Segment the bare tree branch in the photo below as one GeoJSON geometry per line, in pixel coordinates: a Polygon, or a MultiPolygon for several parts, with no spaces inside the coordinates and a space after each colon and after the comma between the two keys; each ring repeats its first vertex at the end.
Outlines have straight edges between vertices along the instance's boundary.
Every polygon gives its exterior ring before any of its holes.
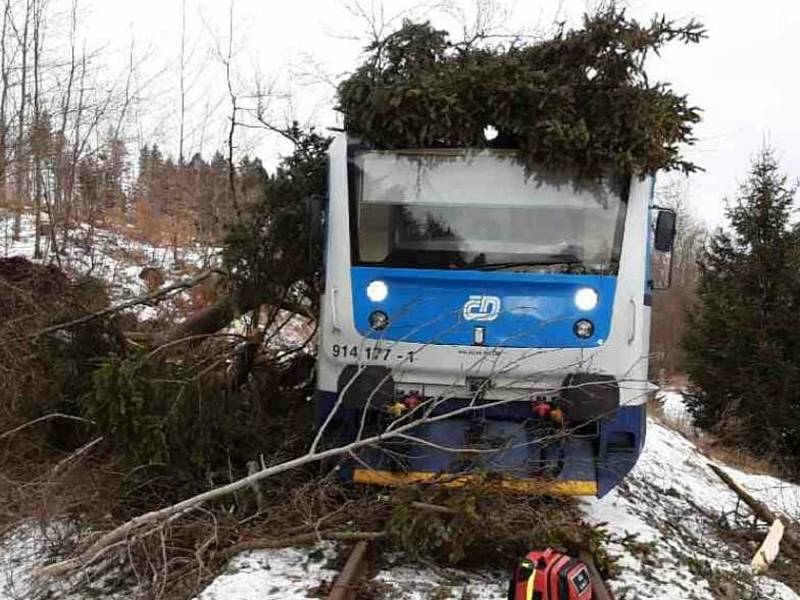
{"type": "Polygon", "coordinates": [[[222,272],[213,269],[205,271],[194,277],[176,282],[153,293],[144,296],[140,296],[97,312],[63,323],[51,326],[34,333],[32,337],[37,337],[57,331],[72,328],[110,315],[135,306],[152,304],[162,300],[173,293],[194,287],[214,274],[222,272]]]}
{"type": "Polygon", "coordinates": [[[61,413],[52,413],[40,417],[0,434],[0,440],[7,438],[26,429],[39,423],[55,419],[61,419],[74,421],[89,424],[93,424],[93,422],[87,419],[78,416],[61,413]]]}

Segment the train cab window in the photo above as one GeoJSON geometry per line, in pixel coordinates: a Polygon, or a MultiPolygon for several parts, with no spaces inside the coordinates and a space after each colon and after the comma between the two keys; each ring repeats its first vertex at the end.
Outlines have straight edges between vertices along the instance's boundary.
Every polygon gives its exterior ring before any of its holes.
{"type": "Polygon", "coordinates": [[[360,212],[358,229],[359,233],[359,244],[360,254],[365,262],[382,262],[386,260],[390,249],[390,243],[391,229],[389,225],[392,209],[391,205],[386,204],[382,205],[376,204],[369,209],[360,212]]]}
{"type": "Polygon", "coordinates": [[[354,264],[406,267],[476,269],[507,265],[529,271],[558,271],[614,274],[618,264],[627,199],[625,186],[613,181],[597,185],[577,184],[567,177],[543,179],[531,173],[508,151],[435,151],[412,152],[365,151],[352,156],[349,165],[352,236],[354,264]]]}

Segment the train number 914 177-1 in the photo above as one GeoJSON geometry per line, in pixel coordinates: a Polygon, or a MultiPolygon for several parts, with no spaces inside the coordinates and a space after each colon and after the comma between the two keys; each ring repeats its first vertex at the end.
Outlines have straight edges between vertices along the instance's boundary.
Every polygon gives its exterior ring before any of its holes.
{"type": "Polygon", "coordinates": [[[393,352],[392,348],[388,348],[379,346],[363,346],[343,344],[333,344],[331,347],[331,353],[334,358],[348,358],[356,360],[383,361],[388,361],[393,358],[399,361],[414,362],[414,352],[393,352]]]}

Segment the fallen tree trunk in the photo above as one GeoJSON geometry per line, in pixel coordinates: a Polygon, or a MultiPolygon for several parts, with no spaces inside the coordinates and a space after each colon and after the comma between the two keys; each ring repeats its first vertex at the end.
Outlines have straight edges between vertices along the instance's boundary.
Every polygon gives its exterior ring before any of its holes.
{"type": "Polygon", "coordinates": [[[188,337],[214,333],[225,327],[238,317],[254,309],[263,304],[267,304],[299,315],[312,320],[317,318],[307,307],[279,298],[275,294],[260,288],[243,288],[235,291],[211,305],[198,311],[170,330],[164,332],[157,337],[159,345],[188,337]]]}
{"type": "Polygon", "coordinates": [[[217,302],[194,313],[175,327],[157,336],[158,341],[160,345],[188,337],[213,333],[223,328],[233,320],[237,313],[241,314],[247,310],[237,310],[237,306],[230,297],[225,297],[217,302]]]}
{"type": "MultiPolygon", "coordinates": [[[[708,463],[709,468],[749,507],[758,518],[770,525],[781,517],[772,511],[769,507],[752,496],[727,473],[718,466],[708,463]]],[[[790,528],[788,524],[783,536],[795,557],[800,557],[800,540],[790,528]]]]}
{"type": "MultiPolygon", "coordinates": [[[[198,310],[172,329],[156,334],[137,332],[133,334],[135,341],[160,345],[185,338],[215,333],[230,324],[235,318],[252,310],[263,304],[268,304],[299,315],[311,320],[317,319],[311,309],[280,297],[264,286],[238,288],[208,307],[198,310]]],[[[182,280],[160,289],[153,293],[141,296],[70,321],[50,326],[36,332],[31,337],[37,337],[58,331],[72,328],[108,316],[135,306],[154,304],[164,300],[170,295],[196,286],[215,274],[224,274],[221,270],[212,269],[203,272],[194,277],[182,280]]]]}
{"type": "Polygon", "coordinates": [[[225,558],[230,558],[239,553],[252,550],[281,548],[314,544],[320,541],[337,541],[350,542],[373,541],[386,537],[385,532],[361,532],[357,531],[351,532],[342,532],[330,531],[328,532],[309,532],[281,538],[259,538],[240,542],[225,550],[224,554],[225,558]]]}
{"type": "Polygon", "coordinates": [[[756,574],[762,574],[768,570],[778,555],[780,548],[780,543],[785,533],[785,528],[781,520],[777,519],[772,525],[766,537],[753,558],[751,562],[751,567],[756,574]]]}

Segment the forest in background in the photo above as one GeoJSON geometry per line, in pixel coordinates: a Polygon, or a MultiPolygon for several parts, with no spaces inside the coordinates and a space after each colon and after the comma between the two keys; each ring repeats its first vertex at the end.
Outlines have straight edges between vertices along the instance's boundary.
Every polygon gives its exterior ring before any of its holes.
{"type": "Polygon", "coordinates": [[[247,204],[253,182],[262,168],[259,160],[245,156],[253,130],[277,137],[290,122],[276,126],[265,118],[270,100],[281,96],[250,73],[241,74],[253,89],[239,90],[235,82],[237,32],[233,4],[223,33],[211,28],[186,36],[186,0],[181,3],[180,59],[177,67],[148,79],[142,64],[151,59],[145,50],[140,52],[131,38],[127,61],[101,47],[90,47],[84,19],[87,8],[80,0],[5,0],[1,6],[0,46],[0,211],[5,218],[1,234],[7,255],[11,241],[19,239],[22,214],[32,215],[35,221],[35,257],[58,262],[72,242],[71,235],[79,228],[88,227],[75,241],[83,245],[92,244],[92,228],[108,228],[161,245],[192,245],[218,246],[233,221],[238,204],[247,204]],[[204,118],[218,123],[197,123],[189,105],[192,80],[197,78],[197,63],[204,67],[211,61],[225,77],[216,83],[222,112],[204,118]],[[174,155],[159,148],[155,131],[148,140],[141,113],[151,121],[177,120],[174,155]],[[191,131],[217,125],[226,132],[206,156],[190,146],[191,131]],[[163,102],[153,102],[163,79],[176,79],[177,96],[162,117],[163,102]],[[201,53],[202,62],[190,53],[201,53]]]}

